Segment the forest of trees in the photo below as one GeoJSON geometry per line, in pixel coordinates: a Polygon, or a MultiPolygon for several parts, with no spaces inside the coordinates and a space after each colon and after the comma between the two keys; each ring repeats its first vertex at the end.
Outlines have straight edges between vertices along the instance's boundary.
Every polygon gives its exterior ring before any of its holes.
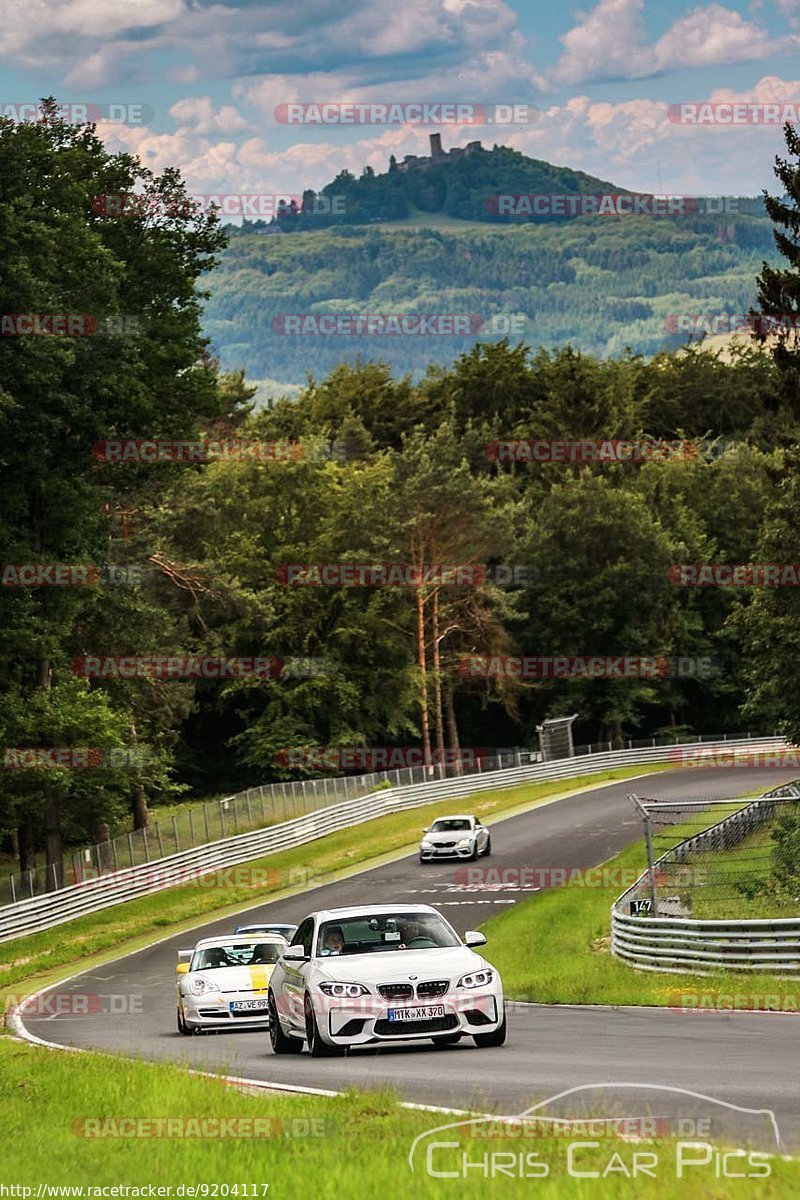
{"type": "Polygon", "coordinates": [[[554,349],[568,342],[577,350],[605,357],[627,350],[650,355],[703,336],[702,320],[691,331],[675,328],[677,313],[712,319],[729,313],[733,327],[756,300],[755,278],[764,258],[775,258],[770,219],[741,211],[725,217],[586,216],[569,222],[500,229],[342,227],[285,236],[265,236],[252,230],[234,231],[218,268],[204,282],[211,294],[203,323],[214,351],[227,369],[243,368],[252,380],[267,377],[289,384],[304,384],[309,373],[319,378],[343,361],[384,361],[396,373],[412,372],[418,380],[429,362],[443,367],[478,342],[509,340],[554,349]],[[328,314],[471,314],[486,323],[467,335],[406,336],[295,334],[283,332],[284,314],[328,314]],[[497,316],[514,319],[513,325],[491,326],[497,316]]]}
{"type": "MultiPolygon", "coordinates": [[[[109,155],[92,131],[54,120],[29,126],[0,121],[0,219],[9,251],[0,267],[4,313],[78,313],[137,318],[85,337],[45,336],[0,338],[0,564],[95,564],[99,581],[73,586],[0,586],[0,747],[136,748],[131,764],[84,771],[54,764],[0,772],[0,836],[25,866],[38,846],[57,859],[62,838],[80,840],[129,814],[141,826],[154,806],[189,788],[195,794],[288,777],[279,754],[288,747],[331,745],[533,745],[542,718],[577,711],[576,740],[623,739],[667,729],[715,732],[782,729],[800,739],[800,689],[795,684],[800,589],[675,586],[673,563],[800,562],[800,366],[790,341],[775,354],[748,347],[726,362],[697,349],[598,360],[569,347],[536,350],[503,339],[456,353],[451,362],[403,375],[384,363],[341,363],[306,385],[299,397],[256,413],[244,374],[220,369],[202,336],[200,282],[211,278],[225,238],[215,218],[182,215],[183,185],[174,171],[155,179],[129,155],[109,155]],[[469,679],[458,667],[466,655],[661,655],[710,659],[714,670],[698,679],[570,680],[469,679]],[[353,563],[465,563],[525,567],[517,587],[500,586],[491,576],[470,586],[375,587],[289,586],[286,565],[353,563]],[[322,660],[325,671],[230,679],[86,678],[74,664],[86,656],[254,656],[322,660]],[[502,463],[486,449],[493,439],[694,439],[697,455],[644,463],[502,463]],[[97,444],[144,439],[294,443],[297,449],[274,459],[234,457],[212,462],[109,462],[97,444]],[[138,186],[176,199],[173,218],[115,220],[93,212],[92,197],[138,186]]],[[[764,312],[798,311],[800,295],[796,225],[800,144],[787,130],[790,158],[781,169],[786,198],[767,204],[786,265],[762,268],[757,287],[764,312]]],[[[343,270],[366,271],[362,241],[343,238],[334,244],[343,270]]],[[[549,261],[530,245],[531,266],[547,275],[549,261]]],[[[453,269],[438,245],[430,271],[453,269]]]]}

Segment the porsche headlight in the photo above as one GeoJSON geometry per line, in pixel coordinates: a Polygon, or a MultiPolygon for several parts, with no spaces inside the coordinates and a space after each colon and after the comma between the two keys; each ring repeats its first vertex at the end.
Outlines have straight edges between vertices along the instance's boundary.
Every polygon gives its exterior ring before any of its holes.
{"type": "Polygon", "coordinates": [[[457,986],[467,988],[475,988],[487,986],[491,984],[494,978],[494,973],[490,968],[485,968],[465,975],[459,980],[457,986]]]}
{"type": "Polygon", "coordinates": [[[336,982],[327,981],[319,984],[319,988],[325,995],[338,998],[347,998],[352,999],[369,994],[369,989],[365,986],[358,983],[336,982]]]}
{"type": "Polygon", "coordinates": [[[216,983],[202,976],[197,976],[192,979],[189,984],[189,991],[196,996],[201,996],[210,992],[219,992],[220,988],[216,983]]]}

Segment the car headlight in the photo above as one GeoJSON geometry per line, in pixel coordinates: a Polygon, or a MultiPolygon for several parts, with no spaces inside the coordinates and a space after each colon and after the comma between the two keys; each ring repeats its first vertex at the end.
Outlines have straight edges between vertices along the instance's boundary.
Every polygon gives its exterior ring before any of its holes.
{"type": "Polygon", "coordinates": [[[320,990],[326,995],[339,998],[355,998],[369,994],[369,989],[365,986],[358,983],[334,982],[323,982],[319,984],[320,990]]]}
{"type": "Polygon", "coordinates": [[[467,988],[476,988],[486,986],[492,983],[494,976],[493,970],[486,968],[465,975],[459,980],[457,986],[467,988]]]}
{"type": "Polygon", "coordinates": [[[189,986],[189,991],[196,996],[201,996],[210,992],[220,992],[219,986],[214,982],[201,976],[197,976],[190,981],[189,986]]]}
{"type": "Polygon", "coordinates": [[[433,843],[424,839],[423,839],[421,843],[421,849],[433,849],[433,843]]]}
{"type": "Polygon", "coordinates": [[[460,848],[465,847],[469,847],[473,840],[469,837],[461,839],[457,844],[457,847],[460,848]]]}

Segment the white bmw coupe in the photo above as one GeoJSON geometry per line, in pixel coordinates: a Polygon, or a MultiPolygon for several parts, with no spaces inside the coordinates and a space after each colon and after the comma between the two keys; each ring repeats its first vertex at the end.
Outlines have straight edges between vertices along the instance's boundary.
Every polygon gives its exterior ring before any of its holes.
{"type": "Polygon", "coordinates": [[[498,971],[471,948],[486,944],[484,934],[469,930],[462,939],[436,909],[426,905],[373,905],[314,912],[301,923],[289,947],[282,953],[270,980],[268,998],[270,1042],[275,1054],[300,1053],[305,1042],[315,1058],[343,1053],[346,1048],[431,1039],[437,1047],[457,1042],[465,1035],[471,1036],[478,1047],[502,1046],[507,1032],[502,984],[498,971]]]}

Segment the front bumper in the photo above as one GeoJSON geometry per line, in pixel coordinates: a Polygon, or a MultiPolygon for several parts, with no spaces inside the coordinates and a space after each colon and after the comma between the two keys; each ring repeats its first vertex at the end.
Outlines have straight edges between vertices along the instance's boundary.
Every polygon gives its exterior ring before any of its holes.
{"type": "Polygon", "coordinates": [[[474,843],[466,847],[448,847],[444,848],[435,846],[430,848],[426,848],[420,847],[419,853],[421,859],[425,860],[452,859],[450,858],[463,859],[472,859],[477,851],[474,843]]]}
{"type": "Polygon", "coordinates": [[[212,992],[201,996],[185,995],[181,997],[185,1020],[190,1026],[198,1028],[265,1028],[269,1026],[269,1016],[266,1008],[267,990],[216,993],[212,992]],[[264,1004],[264,1008],[253,1011],[237,1010],[231,1007],[234,1004],[250,1003],[254,1001],[264,1004]]]}
{"type": "Polygon", "coordinates": [[[492,1032],[501,1024],[504,1013],[503,991],[495,986],[481,989],[462,989],[439,998],[416,999],[410,1004],[386,1001],[374,994],[359,1000],[333,1002],[319,993],[314,1001],[317,1025],[324,1040],[337,1046],[355,1046],[382,1043],[400,1043],[456,1034],[469,1035],[492,1032]],[[394,1020],[390,1018],[390,1010],[419,1007],[441,1009],[442,1015],[416,1020],[394,1020]]]}

